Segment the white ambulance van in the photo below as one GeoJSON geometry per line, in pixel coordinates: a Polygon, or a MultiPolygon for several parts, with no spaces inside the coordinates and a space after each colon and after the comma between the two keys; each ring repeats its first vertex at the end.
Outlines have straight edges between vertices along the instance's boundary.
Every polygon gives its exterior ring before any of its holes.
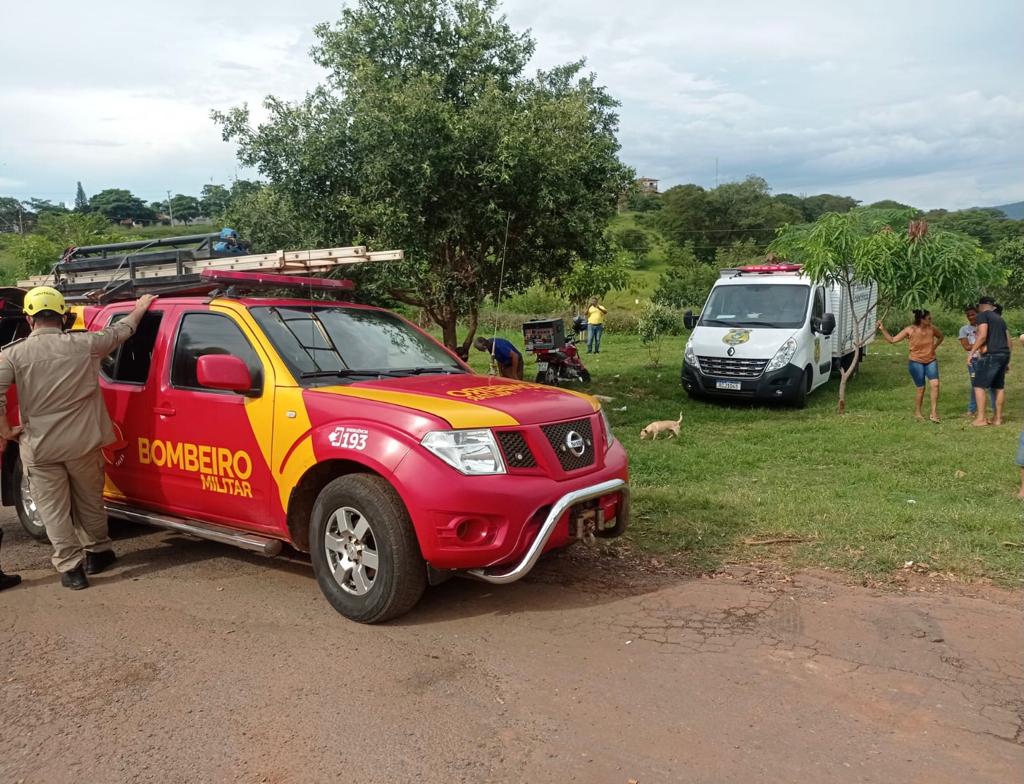
{"type": "Polygon", "coordinates": [[[828,382],[834,369],[849,366],[858,345],[874,340],[878,291],[877,285],[870,281],[854,286],[852,307],[845,287],[810,281],[796,264],[765,264],[722,270],[699,317],[687,311],[684,321],[692,333],[686,343],[681,378],[683,387],[691,398],[730,397],[780,401],[803,407],[810,392],[828,382]]]}

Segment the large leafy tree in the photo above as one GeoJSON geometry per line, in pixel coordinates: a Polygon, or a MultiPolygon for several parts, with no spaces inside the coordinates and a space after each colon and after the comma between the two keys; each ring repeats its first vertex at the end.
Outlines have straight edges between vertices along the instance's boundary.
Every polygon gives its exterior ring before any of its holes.
{"type": "Polygon", "coordinates": [[[800,223],[804,221],[803,213],[787,198],[772,198],[769,186],[763,178],[751,176],[742,181],[725,183],[709,191],[692,184],[673,187],[662,195],[662,208],[652,220],[665,237],[680,246],[692,241],[699,259],[712,262],[718,249],[738,241],[753,240],[762,248],[770,241],[776,228],[788,223],[800,223]]]}
{"type": "Polygon", "coordinates": [[[101,191],[93,196],[89,201],[90,209],[103,215],[107,220],[117,222],[129,219],[137,220],[151,218],[152,212],[142,199],[135,196],[125,189],[114,188],[101,191]]]}
{"type": "Polygon", "coordinates": [[[20,200],[13,197],[0,197],[0,231],[20,231],[24,220],[23,214],[24,208],[20,200]]]}
{"type": "Polygon", "coordinates": [[[535,45],[529,34],[514,31],[497,11],[497,0],[364,0],[344,10],[337,24],[317,26],[313,58],[328,71],[327,80],[295,105],[270,96],[265,102],[270,120],[254,129],[245,106],[216,116],[227,139],[237,141],[242,162],[256,168],[299,220],[295,237],[331,244],[358,242],[378,248],[405,248],[407,262],[366,270],[369,284],[407,304],[422,307],[442,329],[445,344],[457,348],[457,321],[464,317],[469,325],[463,347],[473,339],[482,298],[499,290],[515,291],[538,279],[566,275],[580,259],[594,265],[612,260],[604,229],[633,173],[618,161],[616,103],[578,61],[530,76],[525,71],[535,45]]]}
{"type": "Polygon", "coordinates": [[[996,248],[994,255],[996,261],[1007,273],[1007,282],[1001,296],[1004,305],[1011,307],[1024,307],[1024,237],[1004,239],[996,248]]]}
{"type": "Polygon", "coordinates": [[[216,184],[208,184],[203,186],[200,196],[199,201],[201,213],[206,216],[212,218],[223,216],[227,209],[231,198],[231,194],[229,190],[222,185],[216,184]]]}
{"type": "Polygon", "coordinates": [[[170,199],[170,210],[176,220],[184,221],[186,224],[203,214],[200,202],[196,197],[181,194],[177,194],[170,199]]]}
{"type": "MultiPolygon", "coordinates": [[[[954,232],[931,228],[927,222],[916,219],[916,210],[858,208],[844,214],[827,213],[812,224],[784,227],[769,249],[784,259],[802,263],[806,274],[815,282],[827,282],[845,288],[850,305],[855,347],[859,350],[874,333],[874,324],[879,315],[871,310],[859,316],[853,308],[853,291],[858,282],[873,282],[878,285],[879,304],[884,314],[889,308],[906,311],[939,303],[958,308],[970,301],[975,301],[981,292],[1003,282],[1004,272],[974,238],[954,232]]],[[[839,412],[845,412],[847,382],[857,369],[860,350],[854,354],[853,360],[842,372],[839,388],[839,412]]]]}

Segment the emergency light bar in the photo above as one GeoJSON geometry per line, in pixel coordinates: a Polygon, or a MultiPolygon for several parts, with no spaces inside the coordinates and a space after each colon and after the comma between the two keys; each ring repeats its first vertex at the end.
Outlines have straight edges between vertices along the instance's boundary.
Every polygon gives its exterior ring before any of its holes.
{"type": "Polygon", "coordinates": [[[777,272],[799,272],[802,268],[802,264],[777,264],[751,265],[738,268],[738,271],[745,273],[767,274],[777,272]]]}
{"type": "Polygon", "coordinates": [[[742,275],[761,275],[777,273],[799,273],[802,269],[802,265],[793,263],[778,263],[774,264],[750,265],[736,268],[724,268],[720,270],[720,278],[741,276],[742,275]]]}

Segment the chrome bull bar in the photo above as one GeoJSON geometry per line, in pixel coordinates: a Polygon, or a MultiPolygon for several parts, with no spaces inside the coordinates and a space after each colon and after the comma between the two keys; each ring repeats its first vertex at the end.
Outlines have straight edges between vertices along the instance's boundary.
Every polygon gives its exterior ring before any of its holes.
{"type": "Polygon", "coordinates": [[[537,562],[563,514],[574,505],[616,492],[621,493],[621,498],[615,530],[621,532],[628,522],[629,506],[629,488],[627,482],[621,479],[613,479],[565,494],[553,505],[532,544],[519,563],[504,572],[490,573],[485,569],[468,570],[468,574],[478,579],[494,584],[507,584],[517,581],[530,572],[537,562]]]}

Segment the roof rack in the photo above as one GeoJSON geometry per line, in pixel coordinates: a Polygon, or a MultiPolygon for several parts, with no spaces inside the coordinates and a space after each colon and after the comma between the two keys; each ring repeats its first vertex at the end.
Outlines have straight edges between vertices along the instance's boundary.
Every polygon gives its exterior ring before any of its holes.
{"type": "MultiPolygon", "coordinates": [[[[404,260],[404,252],[400,250],[371,252],[364,246],[356,246],[241,255],[217,250],[217,240],[225,238],[222,232],[131,242],[69,248],[51,274],[34,276],[17,284],[25,288],[50,284],[71,298],[103,302],[133,298],[143,293],[181,294],[212,290],[226,284],[251,287],[272,285],[286,287],[284,276],[327,272],[340,267],[369,262],[404,260]],[[256,275],[231,276],[226,273],[260,273],[256,275]],[[278,280],[272,284],[267,280],[272,276],[278,280]]],[[[329,287],[352,289],[352,283],[337,281],[341,285],[329,287]]],[[[296,285],[316,288],[307,279],[304,284],[296,281],[296,285]]]]}

